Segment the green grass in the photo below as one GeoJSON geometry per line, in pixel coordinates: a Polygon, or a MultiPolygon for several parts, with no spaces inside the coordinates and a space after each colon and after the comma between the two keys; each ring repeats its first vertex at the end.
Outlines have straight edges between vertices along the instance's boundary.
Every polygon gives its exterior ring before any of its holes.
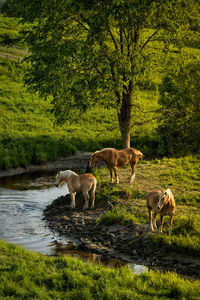
{"type": "MultiPolygon", "coordinates": [[[[108,169],[103,168],[96,170],[95,174],[98,180],[98,186],[97,201],[110,201],[116,208],[101,215],[98,221],[99,225],[105,224],[109,225],[118,223],[119,224],[137,223],[144,224],[148,224],[148,211],[146,207],[146,198],[148,193],[153,190],[163,190],[169,187],[173,192],[177,206],[173,224],[173,235],[168,237],[168,231],[169,217],[165,217],[164,222],[164,234],[148,235],[153,246],[165,246],[174,251],[184,254],[188,254],[200,257],[200,215],[199,211],[200,205],[200,190],[199,192],[200,176],[199,172],[200,166],[200,155],[188,156],[180,158],[166,158],[149,161],[140,161],[137,166],[135,183],[132,185],[127,182],[130,175],[130,169],[126,167],[119,170],[120,185],[109,185],[109,173],[108,169]]],[[[160,222],[159,217],[157,217],[158,227],[160,222]]]]}
{"type": "Polygon", "coordinates": [[[127,212],[125,209],[121,208],[116,208],[118,209],[113,209],[105,213],[100,216],[99,220],[97,220],[97,225],[105,224],[106,225],[120,224],[125,225],[132,223],[136,223],[138,221],[137,218],[134,214],[134,213],[127,212]]]}
{"type": "MultiPolygon", "coordinates": [[[[89,111],[85,112],[76,122],[69,122],[61,127],[55,125],[55,120],[51,112],[52,107],[50,99],[41,99],[38,95],[29,93],[24,86],[23,79],[25,72],[29,70],[30,66],[24,62],[20,64],[16,61],[0,57],[0,109],[1,113],[0,120],[0,169],[8,169],[12,167],[25,166],[31,163],[41,163],[51,160],[73,153],[77,150],[86,151],[93,151],[105,147],[112,147],[121,148],[121,137],[119,131],[117,117],[117,111],[111,108],[104,108],[98,105],[89,111]]],[[[153,72],[146,83],[138,83],[138,87],[135,91],[131,133],[131,145],[136,148],[140,149],[147,157],[153,157],[162,155],[162,149],[160,149],[160,140],[155,131],[157,127],[156,114],[155,110],[159,109],[158,100],[159,95],[157,87],[160,82],[163,75],[160,69],[156,68],[153,72]],[[146,121],[153,119],[150,123],[146,121]]],[[[1,44],[0,51],[3,54],[22,58],[28,56],[28,50],[24,42],[21,34],[22,24],[13,18],[4,17],[0,14],[0,40],[1,44]]],[[[172,49],[169,58],[175,61],[199,58],[200,52],[198,48],[189,47],[185,47],[182,52],[172,49]]],[[[156,51],[160,51],[162,46],[158,40],[156,51]]],[[[26,24],[27,28],[32,25],[26,24]]]]}
{"type": "MultiPolygon", "coordinates": [[[[55,159],[68,154],[72,153],[77,150],[88,151],[92,151],[106,147],[113,147],[120,148],[121,144],[121,140],[118,127],[116,111],[112,109],[100,107],[95,107],[86,113],[75,123],[68,123],[61,127],[55,125],[55,120],[51,112],[52,106],[49,99],[43,100],[37,95],[30,94],[25,88],[23,82],[23,78],[24,72],[30,67],[25,63],[20,63],[2,58],[0,58],[0,77],[1,81],[0,90],[0,108],[1,112],[0,125],[0,169],[6,169],[18,166],[24,166],[31,163],[40,163],[55,159]],[[38,159],[34,154],[40,153],[38,159]],[[31,147],[26,145],[31,143],[31,147]]],[[[143,152],[147,153],[154,137],[147,139],[148,129],[145,128],[146,135],[140,137],[141,142],[137,141],[137,145],[143,152]],[[144,146],[145,142],[148,145],[144,146]]],[[[148,106],[148,94],[144,93],[142,97],[148,106]]],[[[153,128],[151,124],[149,133],[153,128]]]]}
{"type": "Polygon", "coordinates": [[[100,266],[95,266],[88,263],[87,264],[75,258],[65,257],[47,257],[26,251],[22,248],[0,241],[0,298],[5,299],[83,299],[142,299],[198,299],[200,291],[200,281],[190,281],[185,279],[181,279],[178,275],[171,273],[162,274],[162,273],[150,271],[136,276],[133,271],[127,267],[116,269],[111,269],[100,266]]]}
{"type": "Polygon", "coordinates": [[[174,222],[173,231],[173,235],[171,236],[165,235],[167,234],[162,235],[158,234],[159,235],[149,235],[149,238],[152,243],[153,246],[164,246],[171,250],[173,250],[179,253],[189,255],[200,257],[200,214],[196,215],[182,216],[179,216],[174,222]]]}

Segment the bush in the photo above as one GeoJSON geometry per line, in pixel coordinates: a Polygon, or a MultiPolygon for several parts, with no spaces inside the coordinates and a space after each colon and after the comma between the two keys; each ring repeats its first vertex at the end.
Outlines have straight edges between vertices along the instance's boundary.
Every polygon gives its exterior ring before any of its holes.
{"type": "Polygon", "coordinates": [[[163,119],[161,124],[158,128],[158,134],[160,135],[162,143],[162,151],[164,155],[185,155],[189,153],[196,153],[200,150],[199,146],[200,134],[199,127],[200,129],[200,108],[199,104],[200,98],[199,90],[200,74],[200,61],[190,63],[185,66],[181,66],[179,72],[175,69],[165,76],[160,87],[160,97],[159,102],[162,107],[162,112],[163,119]]]}

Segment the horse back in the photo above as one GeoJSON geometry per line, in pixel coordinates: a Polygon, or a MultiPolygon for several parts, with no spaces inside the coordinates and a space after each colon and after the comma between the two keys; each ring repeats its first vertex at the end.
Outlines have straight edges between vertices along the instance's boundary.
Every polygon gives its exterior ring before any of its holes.
{"type": "Polygon", "coordinates": [[[117,160],[117,166],[123,166],[129,163],[132,159],[132,152],[128,150],[130,148],[118,151],[117,160]]]}
{"type": "Polygon", "coordinates": [[[93,187],[91,186],[96,186],[97,182],[96,178],[91,174],[87,173],[84,174],[76,175],[71,176],[67,183],[68,185],[69,191],[73,192],[77,192],[88,191],[93,187]]]}
{"type": "Polygon", "coordinates": [[[97,184],[97,181],[95,177],[90,173],[87,173],[79,175],[79,181],[82,188],[86,187],[87,189],[87,185],[89,188],[92,184],[92,186],[97,184]]]}
{"type": "Polygon", "coordinates": [[[96,157],[101,160],[105,162],[109,166],[115,166],[117,162],[118,157],[118,153],[119,151],[114,148],[105,148],[101,150],[96,153],[96,157]]]}
{"type": "Polygon", "coordinates": [[[137,163],[137,161],[144,155],[138,150],[130,147],[119,151],[118,165],[120,166],[120,165],[122,166],[128,164],[129,162],[133,163],[137,163]]]}

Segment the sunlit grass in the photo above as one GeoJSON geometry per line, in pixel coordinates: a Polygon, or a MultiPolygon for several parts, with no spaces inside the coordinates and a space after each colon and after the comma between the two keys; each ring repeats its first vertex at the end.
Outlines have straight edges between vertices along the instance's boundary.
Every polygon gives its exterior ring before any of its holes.
{"type": "Polygon", "coordinates": [[[127,267],[123,267],[116,269],[111,269],[100,266],[95,266],[89,263],[85,263],[75,258],[65,257],[46,257],[39,254],[29,252],[20,247],[0,241],[0,297],[3,299],[83,299],[141,299],[145,297],[145,299],[167,299],[174,298],[197,299],[200,291],[200,281],[191,281],[181,278],[177,275],[172,273],[163,274],[159,272],[150,271],[136,276],[133,271],[127,267]]]}
{"type": "MultiPolygon", "coordinates": [[[[200,177],[199,171],[200,167],[200,158],[197,154],[196,156],[188,156],[181,158],[173,158],[169,159],[165,158],[148,161],[143,160],[138,163],[136,173],[136,178],[133,185],[129,184],[128,180],[131,170],[127,167],[123,168],[119,168],[119,173],[120,185],[109,185],[109,171],[106,167],[98,169],[95,174],[98,180],[99,191],[97,191],[97,201],[109,201],[114,205],[115,209],[102,214],[97,223],[100,225],[105,224],[109,225],[116,224],[129,224],[133,223],[148,224],[148,211],[146,205],[146,200],[147,194],[153,190],[163,190],[167,188],[171,189],[174,195],[177,206],[173,224],[173,236],[168,236],[169,217],[165,217],[164,226],[164,235],[157,234],[148,236],[154,246],[166,246],[173,250],[183,254],[188,254],[196,256],[200,256],[200,215],[199,211],[200,203],[200,193],[199,189],[200,177]]],[[[159,228],[160,220],[157,216],[157,223],[159,228]]]]}

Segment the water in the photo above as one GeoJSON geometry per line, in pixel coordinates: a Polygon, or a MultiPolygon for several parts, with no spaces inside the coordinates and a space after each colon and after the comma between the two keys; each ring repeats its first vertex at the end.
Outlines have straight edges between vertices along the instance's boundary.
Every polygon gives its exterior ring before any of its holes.
{"type": "MultiPolygon", "coordinates": [[[[0,181],[0,239],[17,244],[22,245],[27,249],[39,252],[43,254],[50,255],[55,254],[55,249],[54,242],[61,239],[59,236],[51,232],[47,226],[45,220],[43,220],[43,211],[46,206],[52,203],[53,200],[68,193],[67,185],[64,185],[59,188],[51,186],[47,187],[51,184],[48,177],[46,182],[47,188],[40,188],[44,181],[43,177],[30,180],[32,179],[29,177],[25,180],[22,176],[22,181],[20,185],[17,181],[18,177],[7,180],[0,181]],[[32,188],[37,186],[37,190],[32,188]]],[[[68,242],[68,240],[62,238],[62,242],[68,242]]]]}
{"type": "MultiPolygon", "coordinates": [[[[20,245],[29,250],[38,252],[46,255],[67,254],[65,252],[59,253],[58,243],[66,245],[71,241],[52,232],[47,226],[43,215],[43,211],[47,205],[51,204],[53,200],[68,193],[67,185],[65,184],[58,188],[53,186],[55,176],[44,174],[41,176],[37,174],[14,176],[0,180],[0,239],[9,242],[20,245]]],[[[82,251],[72,250],[67,252],[70,255],[78,257],[85,261],[89,260],[95,263],[101,262],[103,265],[111,267],[118,267],[124,265],[121,261],[104,257],[93,253],[89,253],[82,251]]],[[[147,270],[143,265],[130,264],[129,267],[133,269],[136,274],[147,270]]]]}

